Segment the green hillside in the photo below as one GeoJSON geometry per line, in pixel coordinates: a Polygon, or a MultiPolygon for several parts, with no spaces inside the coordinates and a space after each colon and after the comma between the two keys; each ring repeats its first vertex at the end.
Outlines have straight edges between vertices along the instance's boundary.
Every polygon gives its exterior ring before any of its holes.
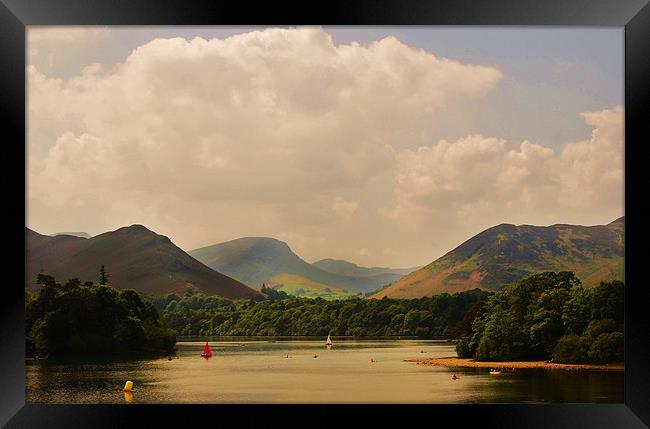
{"type": "Polygon", "coordinates": [[[392,283],[421,267],[405,268],[369,267],[362,267],[344,260],[328,259],[323,259],[313,263],[313,265],[325,271],[345,276],[360,277],[372,279],[377,283],[378,287],[392,283]]]}
{"type": "Polygon", "coordinates": [[[308,295],[320,295],[316,292],[321,286],[346,291],[351,294],[373,290],[382,285],[385,280],[382,276],[376,277],[372,276],[360,277],[338,274],[324,270],[303,260],[291,250],[287,244],[276,239],[263,237],[246,237],[190,251],[189,254],[213,269],[226,274],[256,289],[260,289],[263,284],[274,287],[286,286],[286,290],[308,289],[312,291],[308,295]],[[285,279],[290,276],[290,282],[285,279]],[[314,284],[320,285],[315,288],[314,284]]]}
{"type": "Polygon", "coordinates": [[[534,273],[542,271],[573,271],[587,288],[597,284],[602,280],[624,280],[624,264],[625,222],[623,217],[607,225],[586,226],[559,224],[546,227],[523,225],[502,224],[488,229],[471,238],[439,259],[399,280],[389,287],[375,294],[374,298],[388,297],[414,298],[445,292],[454,292],[478,288],[494,290],[534,273]]]}

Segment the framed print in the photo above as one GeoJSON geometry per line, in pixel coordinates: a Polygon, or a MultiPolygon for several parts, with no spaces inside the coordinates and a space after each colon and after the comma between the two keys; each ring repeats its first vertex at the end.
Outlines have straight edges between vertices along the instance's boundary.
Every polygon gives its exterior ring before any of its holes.
{"type": "Polygon", "coordinates": [[[650,423],[647,290],[642,281],[649,214],[644,175],[650,7],[642,0],[578,2],[405,2],[383,1],[244,5],[201,1],[1,1],[0,20],[2,122],[7,132],[4,177],[8,283],[4,293],[1,422],[9,427],[96,426],[218,424],[224,419],[293,425],[336,424],[352,417],[366,427],[394,419],[468,427],[646,427],[650,423]]]}

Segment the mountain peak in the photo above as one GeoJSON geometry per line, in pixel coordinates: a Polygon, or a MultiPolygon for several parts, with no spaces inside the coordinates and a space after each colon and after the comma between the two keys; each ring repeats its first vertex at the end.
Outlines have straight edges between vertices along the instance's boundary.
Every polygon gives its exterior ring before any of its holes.
{"type": "Polygon", "coordinates": [[[489,228],[470,238],[451,251],[419,270],[413,272],[372,297],[379,298],[386,296],[401,298],[416,298],[444,292],[451,293],[477,288],[497,290],[532,273],[543,271],[573,271],[587,288],[603,280],[622,279],[624,271],[624,216],[608,225],[589,226],[562,224],[543,226],[502,224],[489,228]]]}
{"type": "Polygon", "coordinates": [[[210,252],[215,249],[222,248],[231,249],[238,252],[247,251],[257,251],[266,252],[270,251],[284,253],[293,253],[287,243],[277,239],[269,237],[243,237],[214,245],[208,246],[190,251],[190,254],[202,254],[206,252],[210,252]]]}
{"type": "MultiPolygon", "coordinates": [[[[395,280],[402,275],[397,274],[389,278],[357,277],[328,270],[315,264],[309,264],[292,251],[287,243],[271,237],[245,237],[189,251],[189,254],[213,269],[224,273],[252,287],[259,288],[263,284],[270,286],[277,286],[288,292],[301,290],[320,296],[338,296],[375,289],[379,286],[395,280]]],[[[333,264],[347,264],[346,269],[350,267],[360,270],[369,270],[341,261],[333,264]]]]}
{"type": "Polygon", "coordinates": [[[360,267],[356,264],[345,260],[330,258],[324,258],[313,263],[313,265],[316,265],[328,263],[333,263],[350,266],[356,267],[360,267]]]}
{"type": "Polygon", "coordinates": [[[108,233],[113,234],[125,234],[130,235],[151,236],[161,236],[143,225],[139,224],[133,224],[133,225],[122,227],[108,233]]]}
{"type": "Polygon", "coordinates": [[[236,240],[249,241],[247,242],[261,243],[273,245],[279,245],[288,246],[288,244],[282,241],[275,238],[269,237],[243,237],[236,240]]]}
{"type": "Polygon", "coordinates": [[[39,272],[46,272],[61,281],[76,277],[83,280],[90,280],[96,278],[98,267],[104,264],[111,275],[111,285],[119,289],[128,288],[152,294],[183,293],[189,283],[208,295],[218,295],[230,298],[243,298],[260,294],[239,282],[207,267],[173,244],[169,238],[158,234],[139,224],[134,224],[87,239],[65,235],[56,237],[42,236],[26,228],[27,270],[27,284],[31,287],[36,287],[35,280],[39,272]]]}
{"type": "Polygon", "coordinates": [[[608,225],[621,224],[625,225],[625,216],[622,216],[617,219],[608,224],[608,225]]]}
{"type": "Polygon", "coordinates": [[[133,224],[127,227],[119,228],[122,229],[137,231],[144,231],[153,232],[144,226],[145,225],[139,224],[133,224]]]}
{"type": "Polygon", "coordinates": [[[72,236],[80,238],[88,239],[92,237],[88,233],[84,232],[58,232],[50,235],[53,236],[72,236]]]}

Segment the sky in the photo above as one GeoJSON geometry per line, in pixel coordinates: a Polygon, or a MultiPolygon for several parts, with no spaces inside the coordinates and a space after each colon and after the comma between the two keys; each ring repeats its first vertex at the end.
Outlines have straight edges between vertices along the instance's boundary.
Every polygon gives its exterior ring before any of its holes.
{"type": "Polygon", "coordinates": [[[286,241],[297,254],[311,262],[323,258],[343,259],[365,266],[413,267],[433,261],[483,229],[502,223],[545,225],[564,223],[588,225],[606,224],[623,215],[623,28],[487,27],[29,27],[27,37],[27,226],[43,234],[81,230],[93,235],[136,223],[169,237],[185,251],[245,236],[267,236],[286,241]]]}

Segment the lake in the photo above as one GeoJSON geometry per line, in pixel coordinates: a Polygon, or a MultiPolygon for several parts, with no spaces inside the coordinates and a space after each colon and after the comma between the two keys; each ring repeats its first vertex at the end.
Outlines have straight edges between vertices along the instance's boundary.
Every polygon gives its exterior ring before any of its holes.
{"type": "Polygon", "coordinates": [[[492,376],[487,369],[467,368],[448,368],[419,365],[403,360],[412,358],[455,356],[454,345],[446,342],[417,340],[337,340],[331,349],[325,348],[324,339],[315,340],[259,341],[248,338],[240,341],[215,341],[210,343],[214,357],[207,360],[199,356],[206,342],[179,342],[173,359],[163,358],[121,361],[27,360],[26,365],[26,403],[486,403],[593,402],[624,402],[624,372],[522,370],[516,375],[492,376]],[[125,394],[122,389],[126,380],[134,381],[133,394],[125,394]],[[450,380],[453,372],[461,377],[457,380],[450,380]]]}

